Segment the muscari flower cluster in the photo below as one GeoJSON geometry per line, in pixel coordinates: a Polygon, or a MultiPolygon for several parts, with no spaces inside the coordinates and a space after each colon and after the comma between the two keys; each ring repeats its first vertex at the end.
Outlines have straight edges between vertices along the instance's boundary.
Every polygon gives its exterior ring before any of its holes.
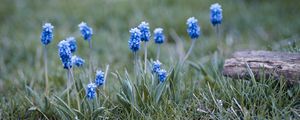
{"type": "Polygon", "coordinates": [[[191,39],[197,39],[200,35],[200,28],[198,24],[198,20],[196,19],[194,18],[196,17],[190,17],[187,21],[186,25],[187,23],[187,31],[191,39]]]}
{"type": "Polygon", "coordinates": [[[63,65],[64,69],[68,69],[72,68],[72,64],[71,57],[72,59],[72,54],[71,50],[69,46],[69,42],[65,40],[63,40],[59,42],[58,47],[58,52],[63,65]]]}
{"type": "Polygon", "coordinates": [[[91,27],[88,26],[85,22],[81,22],[78,26],[82,35],[82,38],[83,36],[84,40],[89,40],[87,41],[91,40],[92,34],[93,36],[93,31],[91,27]]]}
{"type": "Polygon", "coordinates": [[[163,29],[161,28],[156,28],[154,31],[154,40],[156,44],[160,44],[164,43],[165,37],[163,31],[163,29]]]}
{"type": "Polygon", "coordinates": [[[83,65],[85,62],[82,58],[75,55],[73,56],[72,56],[71,60],[73,65],[76,65],[78,67],[84,66],[83,65]]]}
{"type": "Polygon", "coordinates": [[[63,64],[63,65],[65,69],[69,69],[72,68],[72,65],[76,65],[78,67],[84,66],[83,65],[85,61],[80,57],[76,56],[77,55],[72,56],[72,52],[73,54],[77,49],[76,41],[74,37],[69,37],[65,40],[63,40],[58,44],[59,50],[59,55],[63,64]]]}
{"type": "Polygon", "coordinates": [[[220,24],[221,24],[222,20],[222,10],[221,5],[220,5],[217,3],[213,4],[212,4],[210,8],[210,18],[211,22],[213,25],[214,26],[220,24]]]}
{"type": "Polygon", "coordinates": [[[157,60],[153,62],[152,65],[152,73],[156,74],[158,76],[158,80],[162,83],[166,80],[167,76],[167,74],[166,70],[162,69],[161,70],[161,65],[162,65],[159,60],[157,60]]]}
{"type": "Polygon", "coordinates": [[[141,37],[141,33],[139,29],[137,28],[133,28],[129,31],[130,33],[130,38],[128,42],[128,45],[132,52],[137,52],[140,48],[141,37]]]}
{"type": "Polygon", "coordinates": [[[47,45],[52,41],[53,37],[53,29],[54,27],[50,24],[52,23],[45,23],[43,26],[42,32],[41,35],[41,40],[42,44],[47,45]]]}
{"type": "Polygon", "coordinates": [[[95,98],[96,94],[96,89],[97,87],[95,83],[89,83],[87,86],[86,90],[86,94],[87,98],[91,100],[95,98]]]}
{"type": "Polygon", "coordinates": [[[141,41],[143,41],[148,42],[150,39],[151,34],[150,31],[149,23],[143,21],[138,27],[139,31],[140,29],[141,35],[141,41]]]}
{"type": "Polygon", "coordinates": [[[95,98],[96,94],[96,88],[102,86],[104,83],[105,82],[104,77],[104,72],[100,71],[102,70],[97,70],[96,72],[95,83],[91,83],[87,85],[86,92],[87,98],[91,100],[91,99],[95,98]]]}
{"type": "Polygon", "coordinates": [[[166,80],[167,74],[166,70],[162,69],[160,69],[157,74],[158,74],[158,78],[161,83],[162,83],[166,80]]]}
{"type": "Polygon", "coordinates": [[[152,73],[158,73],[158,71],[159,71],[161,66],[161,62],[158,60],[157,60],[153,62],[152,65],[153,66],[152,69],[152,73]]]}
{"type": "MultiPolygon", "coordinates": [[[[140,45],[142,41],[148,42],[150,40],[151,34],[150,30],[149,23],[148,23],[144,21],[136,28],[133,28],[129,30],[130,34],[130,39],[129,37],[128,45],[130,49],[132,52],[136,52],[140,49],[140,45]]],[[[162,28],[156,28],[154,31],[154,41],[156,44],[160,44],[164,43],[165,39],[164,33],[162,28]]]]}
{"type": "Polygon", "coordinates": [[[100,70],[97,70],[96,73],[95,84],[99,87],[103,85],[105,81],[104,80],[104,72],[100,70]]]}
{"type": "Polygon", "coordinates": [[[72,53],[76,52],[77,49],[76,40],[74,37],[67,37],[69,38],[65,38],[67,39],[65,40],[69,42],[69,46],[72,53]]]}

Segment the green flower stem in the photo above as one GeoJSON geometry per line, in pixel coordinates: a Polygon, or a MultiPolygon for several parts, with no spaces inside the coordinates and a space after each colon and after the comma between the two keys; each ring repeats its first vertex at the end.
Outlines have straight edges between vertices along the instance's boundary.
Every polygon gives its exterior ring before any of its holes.
{"type": "Polygon", "coordinates": [[[70,106],[70,97],[71,83],[71,71],[72,70],[68,69],[67,78],[68,78],[67,87],[67,98],[68,106],[70,106]]]}
{"type": "Polygon", "coordinates": [[[48,96],[49,92],[48,87],[49,89],[49,87],[48,83],[49,85],[48,80],[48,72],[47,57],[47,48],[45,44],[44,46],[44,64],[45,66],[44,67],[45,71],[44,69],[45,75],[45,95],[48,96]]]}
{"type": "Polygon", "coordinates": [[[137,52],[134,52],[134,71],[136,79],[138,79],[138,59],[137,52]]]}
{"type": "Polygon", "coordinates": [[[145,42],[144,47],[145,51],[145,55],[143,56],[145,56],[144,61],[144,68],[145,66],[144,71],[145,75],[147,71],[147,42],[145,42]]]}
{"type": "Polygon", "coordinates": [[[92,50],[91,40],[88,41],[89,46],[90,50],[89,48],[89,79],[91,83],[92,81],[92,52],[91,54],[92,50]]]}
{"type": "Polygon", "coordinates": [[[156,59],[159,60],[160,54],[160,44],[158,44],[157,49],[157,55],[156,59]]]}
{"type": "Polygon", "coordinates": [[[186,62],[186,60],[189,56],[195,44],[196,39],[192,39],[192,42],[190,47],[187,53],[184,58],[183,57],[182,64],[185,60],[186,62]]]}
{"type": "Polygon", "coordinates": [[[79,111],[81,110],[80,105],[80,98],[78,89],[75,83],[76,83],[74,79],[73,69],[71,68],[70,72],[71,76],[73,82],[71,83],[74,83],[76,88],[77,94],[76,98],[77,100],[77,107],[79,111]]]}

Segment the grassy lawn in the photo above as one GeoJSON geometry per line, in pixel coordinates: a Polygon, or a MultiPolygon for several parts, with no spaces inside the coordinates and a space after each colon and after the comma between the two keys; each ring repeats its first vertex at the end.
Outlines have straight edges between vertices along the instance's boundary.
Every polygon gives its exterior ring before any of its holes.
{"type": "Polygon", "coordinates": [[[262,50],[296,52],[300,52],[300,29],[299,2],[291,0],[282,1],[278,0],[219,0],[213,1],[203,0],[57,0],[2,0],[0,6],[0,119],[300,119],[300,85],[287,86],[283,79],[279,81],[268,79],[259,79],[252,78],[244,80],[238,80],[224,77],[221,73],[224,60],[229,57],[232,52],[239,50],[262,50]],[[74,80],[68,97],[67,87],[68,81],[67,70],[63,68],[58,52],[58,43],[70,36],[76,37],[78,47],[75,54],[86,60],[83,67],[73,67],[74,80]],[[143,21],[149,22],[152,35],[148,45],[148,52],[147,73],[144,72],[144,43],[139,52],[138,68],[134,72],[134,55],[128,47],[128,41],[130,37],[129,30],[139,25],[143,21]],[[153,41],[153,30],[159,27],[163,28],[166,39],[165,43],[161,45],[159,59],[168,75],[165,82],[157,84],[157,76],[151,73],[151,63],[156,60],[157,46],[153,41]],[[54,27],[54,37],[51,43],[47,45],[49,90],[49,94],[45,94],[44,60],[43,46],[40,39],[42,25],[49,21],[54,27]],[[186,19],[195,16],[201,28],[201,35],[195,42],[194,48],[187,60],[181,63],[179,58],[187,52],[192,42],[187,32],[186,19]],[[96,70],[106,70],[106,79],[105,85],[97,89],[97,98],[90,100],[86,98],[86,86],[95,79],[96,70]],[[223,13],[223,20],[219,30],[219,37],[210,22],[210,5],[217,2],[222,5],[223,13]],[[84,21],[94,30],[91,42],[92,48],[89,48],[88,42],[83,39],[77,25],[84,21]]]}

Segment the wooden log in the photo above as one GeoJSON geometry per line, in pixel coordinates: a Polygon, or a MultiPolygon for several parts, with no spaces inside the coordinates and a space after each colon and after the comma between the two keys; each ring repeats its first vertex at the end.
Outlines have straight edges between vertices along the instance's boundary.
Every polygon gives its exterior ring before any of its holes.
{"type": "Polygon", "coordinates": [[[300,54],[298,53],[277,52],[263,51],[240,51],[233,53],[232,57],[228,59],[226,59],[224,64],[223,71],[223,75],[226,76],[237,79],[246,79],[250,76],[248,68],[252,71],[256,79],[260,79],[261,75],[265,75],[267,77],[271,77],[275,79],[275,80],[282,79],[287,80],[288,83],[300,83],[300,54]],[[247,63],[248,65],[250,67],[247,67],[247,63]]]}

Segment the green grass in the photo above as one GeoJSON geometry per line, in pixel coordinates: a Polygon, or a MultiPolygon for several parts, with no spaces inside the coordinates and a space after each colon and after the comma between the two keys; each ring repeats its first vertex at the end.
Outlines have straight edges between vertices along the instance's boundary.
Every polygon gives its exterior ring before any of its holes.
{"type": "MultiPolygon", "coordinates": [[[[86,1],[78,0],[73,1],[69,0],[36,1],[32,0],[3,0],[0,7],[0,119],[73,119],[77,118],[82,119],[300,119],[300,91],[299,85],[289,86],[285,85],[284,80],[276,81],[264,78],[257,80],[253,78],[246,80],[239,80],[226,78],[221,75],[223,61],[234,51],[248,49],[299,52],[300,18],[298,14],[299,8],[295,1],[290,0],[284,1],[260,1],[256,0],[248,1],[237,0],[219,1],[191,0],[186,1],[182,0],[97,0],[86,1]],[[69,36],[75,36],[79,47],[76,54],[85,58],[88,63],[89,51],[88,43],[81,38],[77,26],[82,21],[89,23],[94,30],[92,56],[92,62],[95,69],[106,69],[106,64],[110,66],[105,87],[98,90],[97,100],[90,101],[85,98],[85,87],[89,82],[87,63],[83,68],[74,68],[75,86],[71,94],[71,106],[67,105],[66,91],[67,77],[57,54],[57,43],[69,36]],[[154,85],[151,82],[156,80],[149,72],[145,75],[140,68],[140,79],[136,80],[133,73],[133,55],[128,48],[129,29],[137,25],[144,20],[148,21],[152,30],[157,27],[163,27],[167,38],[167,43],[162,46],[160,60],[170,75],[164,84],[154,85]],[[54,39],[48,47],[48,65],[50,89],[50,96],[44,96],[44,70],[42,46],[40,40],[41,25],[45,22],[50,22],[55,26],[54,39]],[[191,16],[195,16],[199,21],[203,35],[196,42],[195,48],[183,66],[177,64],[181,53],[185,53],[190,45],[190,41],[186,32],[186,19],[191,16]],[[209,5],[217,1],[222,5],[224,20],[221,27],[221,34],[222,42],[218,41],[214,30],[209,21],[209,5]],[[223,47],[224,57],[216,52],[218,45],[223,47]],[[81,98],[79,111],[77,97],[81,98]]],[[[151,42],[148,46],[148,57],[151,62],[156,56],[156,45],[151,42]]],[[[141,63],[143,63],[143,52],[140,52],[141,63]]]]}

